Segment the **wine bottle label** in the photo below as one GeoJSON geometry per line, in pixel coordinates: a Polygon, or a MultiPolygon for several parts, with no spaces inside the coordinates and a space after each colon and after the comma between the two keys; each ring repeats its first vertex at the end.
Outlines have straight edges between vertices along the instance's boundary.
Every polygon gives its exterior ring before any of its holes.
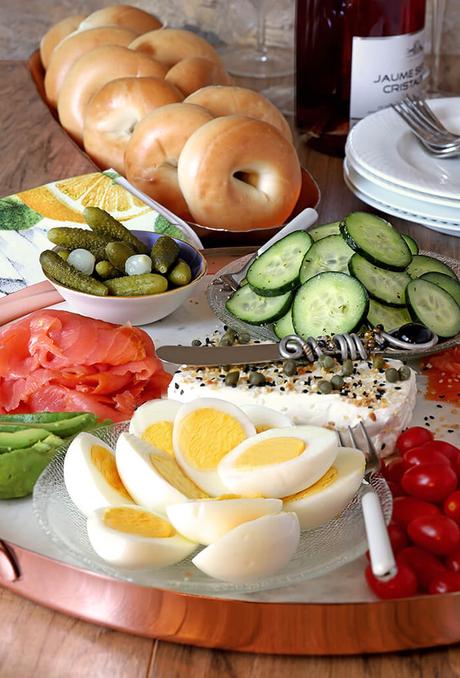
{"type": "Polygon", "coordinates": [[[404,35],[385,37],[353,37],[352,52],[350,110],[350,126],[370,113],[397,102],[410,94],[419,94],[421,89],[424,66],[424,30],[418,32],[404,35]]]}

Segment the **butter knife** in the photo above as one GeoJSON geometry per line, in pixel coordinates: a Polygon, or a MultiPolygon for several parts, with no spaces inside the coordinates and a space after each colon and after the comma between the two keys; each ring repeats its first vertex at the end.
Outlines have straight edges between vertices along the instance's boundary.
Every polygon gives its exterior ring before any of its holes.
{"type": "Polygon", "coordinates": [[[211,346],[179,346],[165,345],[157,348],[157,355],[162,361],[177,364],[177,365],[184,364],[191,366],[214,366],[263,363],[282,360],[279,350],[279,344],[271,343],[273,344],[261,344],[230,346],[221,346],[217,347],[211,346]]]}

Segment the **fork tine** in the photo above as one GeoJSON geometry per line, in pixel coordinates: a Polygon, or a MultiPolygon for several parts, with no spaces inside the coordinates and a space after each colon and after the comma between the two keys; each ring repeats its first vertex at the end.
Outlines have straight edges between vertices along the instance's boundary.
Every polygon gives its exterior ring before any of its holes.
{"type": "Polygon", "coordinates": [[[349,425],[348,428],[348,432],[350,436],[350,438],[352,442],[352,446],[356,449],[360,449],[353,431],[351,427],[349,425]]]}
{"type": "Polygon", "coordinates": [[[336,429],[336,434],[338,438],[339,444],[339,446],[346,447],[347,447],[347,445],[344,436],[344,432],[339,430],[340,429],[336,429]]]}
{"type": "Polygon", "coordinates": [[[416,97],[410,94],[407,98],[411,101],[413,105],[417,106],[421,114],[435,126],[440,131],[445,133],[454,138],[459,138],[459,136],[454,134],[447,129],[437,115],[433,111],[424,97],[416,97]]]}

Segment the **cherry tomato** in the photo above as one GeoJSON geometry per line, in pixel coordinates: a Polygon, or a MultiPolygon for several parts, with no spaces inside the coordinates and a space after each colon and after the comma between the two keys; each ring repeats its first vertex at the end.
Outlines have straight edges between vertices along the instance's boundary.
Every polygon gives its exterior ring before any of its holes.
{"type": "Polygon", "coordinates": [[[457,457],[456,461],[454,462],[456,471],[457,471],[457,473],[460,477],[460,453],[457,457]]]}
{"type": "Polygon", "coordinates": [[[401,598],[415,595],[418,586],[416,576],[408,566],[403,563],[398,563],[398,570],[396,575],[388,581],[381,581],[373,576],[370,565],[366,567],[365,574],[366,580],[371,590],[380,598],[384,599],[401,598]]]}
{"type": "Polygon", "coordinates": [[[456,592],[460,591],[460,572],[446,572],[439,575],[431,581],[428,587],[428,593],[433,594],[441,594],[451,592],[456,592]]]}
{"type": "Polygon", "coordinates": [[[393,510],[392,521],[397,523],[405,527],[412,521],[417,518],[424,516],[440,515],[440,511],[438,507],[427,502],[411,497],[397,497],[393,503],[393,510]]]}
{"type": "Polygon", "coordinates": [[[396,448],[399,453],[402,454],[411,448],[420,446],[429,441],[433,440],[433,436],[432,432],[425,428],[416,426],[409,428],[400,434],[396,442],[396,448]]]}
{"type": "Polygon", "coordinates": [[[405,492],[402,489],[399,483],[396,483],[390,480],[387,480],[387,483],[393,498],[403,496],[405,496],[405,492]]]}
{"type": "Polygon", "coordinates": [[[407,535],[403,527],[393,522],[388,525],[388,532],[390,540],[394,555],[398,554],[401,550],[408,546],[408,540],[407,535]]]}
{"type": "Polygon", "coordinates": [[[433,578],[447,571],[445,565],[431,553],[417,546],[411,546],[401,550],[398,554],[397,560],[398,564],[401,562],[408,566],[415,573],[420,588],[426,589],[433,578]]]}
{"type": "Polygon", "coordinates": [[[431,444],[432,443],[427,443],[427,444],[419,447],[413,448],[404,453],[403,458],[406,469],[412,466],[435,463],[448,464],[450,465],[451,463],[447,456],[438,451],[429,449],[431,444]]]}
{"type": "Polygon", "coordinates": [[[405,462],[401,458],[397,458],[386,462],[385,474],[385,478],[390,481],[399,484],[404,473],[406,469],[405,462]]]}
{"type": "Polygon", "coordinates": [[[456,447],[448,442],[435,440],[432,440],[422,445],[422,447],[427,449],[432,452],[439,452],[445,456],[455,465],[456,462],[459,455],[460,450],[456,447]]]}
{"type": "Polygon", "coordinates": [[[460,529],[456,523],[451,519],[441,515],[425,516],[417,518],[409,523],[407,529],[409,538],[417,545],[437,555],[448,555],[454,551],[460,544],[460,529]]]}
{"type": "Polygon", "coordinates": [[[401,481],[402,488],[410,495],[421,500],[437,502],[443,501],[457,486],[458,479],[456,474],[449,464],[424,464],[409,468],[404,474],[401,481]]]}
{"type": "Polygon", "coordinates": [[[448,570],[456,572],[460,572],[460,549],[457,549],[451,553],[446,559],[446,563],[448,570]]]}
{"type": "Polygon", "coordinates": [[[445,500],[443,506],[443,510],[445,515],[450,518],[454,520],[458,524],[460,524],[460,490],[456,490],[449,495],[445,500]]]}

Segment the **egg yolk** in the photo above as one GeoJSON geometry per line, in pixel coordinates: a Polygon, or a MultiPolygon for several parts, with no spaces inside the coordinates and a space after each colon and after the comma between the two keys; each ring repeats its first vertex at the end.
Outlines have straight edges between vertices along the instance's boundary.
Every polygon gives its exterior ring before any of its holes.
{"type": "Polygon", "coordinates": [[[255,426],[257,435],[259,433],[260,433],[264,432],[273,428],[273,427],[274,426],[261,424],[262,425],[259,425],[255,426]]]}
{"type": "Polygon", "coordinates": [[[179,444],[183,454],[190,466],[200,470],[208,470],[215,469],[222,458],[231,450],[247,438],[244,428],[236,418],[222,411],[210,408],[202,408],[193,411],[182,420],[180,424],[179,444]]]}
{"type": "Polygon", "coordinates": [[[198,499],[207,498],[207,496],[192,480],[187,477],[179,466],[174,458],[164,457],[157,455],[150,455],[150,462],[157,472],[172,486],[188,498],[193,499],[198,499]]]}
{"type": "Polygon", "coordinates": [[[103,520],[105,525],[115,530],[140,536],[155,538],[166,538],[174,536],[176,532],[172,525],[166,520],[160,517],[144,511],[123,507],[107,508],[103,515],[103,520]]]}
{"type": "Polygon", "coordinates": [[[286,462],[291,460],[299,456],[306,450],[306,443],[301,439],[293,437],[278,437],[276,438],[271,438],[260,441],[249,447],[236,459],[235,467],[249,469],[254,467],[286,462]]]}
{"type": "Polygon", "coordinates": [[[91,460],[96,469],[99,471],[109,485],[115,490],[123,496],[132,501],[131,497],[124,486],[118,472],[113,454],[103,447],[99,445],[93,445],[91,448],[91,460]]]}
{"type": "Polygon", "coordinates": [[[141,437],[145,441],[157,448],[172,455],[174,454],[172,440],[173,422],[169,421],[158,421],[146,428],[141,437]]]}
{"type": "Polygon", "coordinates": [[[331,485],[336,481],[338,474],[337,469],[333,466],[328,469],[328,470],[318,481],[309,487],[295,494],[286,497],[282,500],[286,502],[295,501],[311,495],[322,491],[331,485]]]}

